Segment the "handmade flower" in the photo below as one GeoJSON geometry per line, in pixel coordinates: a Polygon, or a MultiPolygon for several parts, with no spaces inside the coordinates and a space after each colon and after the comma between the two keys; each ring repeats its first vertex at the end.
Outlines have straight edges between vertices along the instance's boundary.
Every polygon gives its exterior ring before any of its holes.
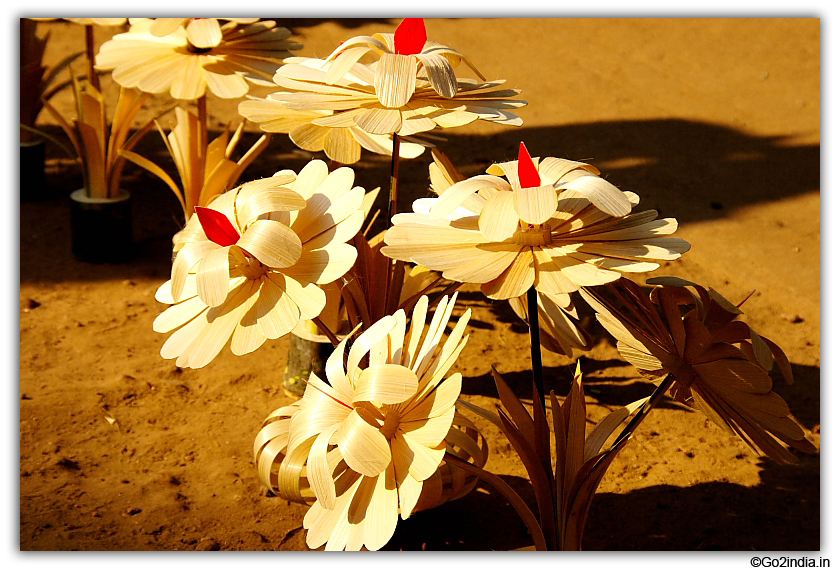
{"type": "MultiPolygon", "coordinates": [[[[329,82],[326,60],[290,57],[274,76],[275,84],[290,90],[274,93],[259,103],[252,102],[240,104],[241,114],[275,132],[288,132],[294,143],[308,150],[325,150],[331,158],[340,162],[358,160],[361,147],[384,154],[390,154],[388,141],[391,135],[409,136],[439,128],[459,127],[480,119],[519,127],[523,121],[510,110],[526,105],[525,101],[510,99],[520,91],[502,88],[503,80],[481,83],[468,79],[457,79],[457,91],[450,99],[435,92],[427,78],[418,76],[416,88],[407,102],[395,107],[386,106],[379,100],[383,97],[374,86],[377,63],[370,67],[356,62],[337,82],[329,82]]],[[[411,147],[411,154],[419,155],[423,147],[411,147]]]]}
{"type": "MultiPolygon", "coordinates": [[[[166,36],[174,32],[184,25],[188,42],[193,46],[206,49],[218,46],[223,38],[222,28],[217,18],[156,18],[149,29],[150,33],[157,37],[166,36]]],[[[258,22],[261,18],[222,18],[222,19],[246,25],[258,22]]]]}
{"type": "Polygon", "coordinates": [[[798,459],[775,439],[805,452],[816,452],[815,446],[805,438],[802,428],[791,418],[788,406],[778,394],[772,391],[773,383],[768,373],[776,361],[788,384],[793,381],[790,365],[783,351],[768,339],[757,334],[746,323],[736,320],[742,311],[714,291],[684,280],[670,277],[652,279],[647,282],[656,285],[648,297],[638,285],[624,278],[606,287],[613,295],[609,298],[596,289],[584,288],[580,293],[597,312],[596,318],[618,342],[618,351],[645,376],[673,382],[669,394],[678,401],[699,409],[723,429],[740,437],[753,449],[758,448],[778,463],[794,463],[798,459]]]}
{"type": "Polygon", "coordinates": [[[350,168],[341,168],[329,173],[323,161],[311,161],[296,175],[291,171],[282,171],[270,178],[248,183],[221,195],[194,216],[182,232],[183,243],[173,263],[172,278],[159,289],[156,299],[173,305],[155,320],[154,331],[167,332],[180,327],[162,346],[161,355],[165,358],[177,358],[176,364],[181,367],[199,368],[210,362],[230,339],[232,353],[239,355],[254,351],[268,339],[276,339],[290,332],[299,321],[315,318],[325,307],[325,294],[319,286],[340,278],[355,262],[356,250],[346,243],[360,230],[364,216],[361,207],[365,191],[360,187],[353,187],[354,173],[350,168]]]}
{"type": "Polygon", "coordinates": [[[490,166],[487,173],[455,183],[439,196],[418,204],[414,213],[393,216],[394,226],[386,232],[384,254],[395,259],[414,262],[434,270],[442,271],[444,278],[464,283],[479,283],[483,292],[492,299],[508,299],[521,296],[533,285],[539,293],[570,294],[582,286],[603,284],[620,278],[619,271],[632,272],[650,271],[659,267],[657,260],[673,260],[689,249],[690,244],[680,239],[667,237],[677,229],[677,222],[672,218],[657,220],[655,210],[631,214],[631,208],[638,203],[638,196],[630,192],[623,192],[598,176],[598,170],[587,164],[550,157],[534,161],[521,144],[519,160],[490,166]],[[496,175],[504,174],[507,180],[496,175]]]}
{"type": "Polygon", "coordinates": [[[325,366],[327,383],[312,374],[297,412],[291,416],[287,455],[308,457],[306,478],[317,499],[304,518],[308,547],[316,548],[326,543],[326,550],[358,550],[363,546],[372,551],[382,548],[392,536],[399,516],[406,519],[415,508],[425,481],[437,471],[446,450],[446,438],[455,417],[455,403],[461,390],[461,375],[457,373],[443,379],[467,342],[464,332],[471,313],[468,309],[458,320],[448,338],[444,336],[455,302],[444,297],[437,307],[424,336],[428,299],[424,295],[415,306],[408,329],[404,310],[382,318],[355,339],[344,362],[345,338],[336,348],[325,366]]]}
{"type": "Polygon", "coordinates": [[[483,77],[467,58],[448,46],[427,40],[423,18],[407,18],[399,25],[394,34],[375,34],[371,36],[358,36],[344,42],[326,59],[331,63],[326,81],[331,84],[337,83],[363,56],[372,51],[379,55],[373,84],[380,102],[387,107],[400,107],[406,104],[413,94],[421,70],[425,76],[424,78],[441,97],[450,98],[454,97],[459,88],[454,69],[462,60],[484,81],[483,77]]]}
{"type": "Polygon", "coordinates": [[[151,30],[155,20],[147,19],[131,20],[131,27],[127,33],[116,35],[102,46],[96,57],[96,69],[101,70],[112,70],[112,77],[118,84],[151,93],[169,92],[176,99],[194,100],[204,95],[207,89],[220,98],[236,98],[244,96],[249,90],[248,82],[263,85],[272,85],[271,78],[284,59],[292,55],[291,50],[300,49],[302,45],[288,40],[291,34],[288,29],[279,27],[272,21],[262,21],[241,27],[235,22],[230,22],[221,27],[222,40],[212,48],[191,45],[186,28],[178,26],[171,34],[161,37],[154,35],[151,30]]]}

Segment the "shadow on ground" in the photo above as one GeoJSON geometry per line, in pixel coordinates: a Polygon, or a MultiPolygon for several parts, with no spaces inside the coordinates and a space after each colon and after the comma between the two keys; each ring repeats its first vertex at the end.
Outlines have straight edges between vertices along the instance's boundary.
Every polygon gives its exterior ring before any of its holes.
{"type": "MultiPolygon", "coordinates": [[[[703,550],[815,551],[820,549],[819,456],[811,456],[792,466],[780,466],[766,460],[762,462],[761,483],[754,487],[745,487],[723,481],[697,484],[689,487],[658,485],[621,494],[600,493],[595,496],[586,527],[583,548],[588,551],[691,551],[703,550]]],[[[476,492],[431,511],[418,513],[400,524],[385,550],[496,550],[503,551],[526,547],[533,544],[524,524],[506,500],[493,489],[482,483],[476,492]]],[[[524,478],[505,476],[504,480],[536,510],[529,483],[524,478]]]]}

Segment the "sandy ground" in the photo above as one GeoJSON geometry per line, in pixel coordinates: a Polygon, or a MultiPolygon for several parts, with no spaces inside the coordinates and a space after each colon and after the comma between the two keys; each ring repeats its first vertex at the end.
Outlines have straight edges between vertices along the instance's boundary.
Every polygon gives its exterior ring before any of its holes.
{"type": "MultiPolygon", "coordinates": [[[[494,20],[427,20],[429,37],[465,53],[489,79],[504,78],[528,100],[522,128],[475,125],[447,132],[442,148],[467,176],[480,173],[492,162],[514,158],[520,140],[536,155],[591,161],[613,184],[641,195],[641,208],[654,208],[682,224],[677,234],[694,246],[680,261],[666,264],[655,274],[680,276],[713,287],[734,301],[758,290],[745,306],[748,324],[780,345],[792,361],[796,384],[788,387],[774,370],[776,386],[813,443],[820,443],[820,28],[817,19],[494,20]]],[[[170,272],[170,240],[182,220],[176,198],[157,180],[135,167],[126,168],[125,187],[134,193],[135,254],[129,263],[96,265],[79,262],[71,256],[68,193],[82,186],[79,170],[57,148],[48,148],[46,197],[20,205],[20,550],[305,550],[302,518],[307,508],[265,493],[256,476],[250,446],[267,413],[292,401],[281,389],[287,340],[272,342],[242,358],[227,351],[202,370],[183,370],[158,355],[166,336],[152,332],[152,321],[164,309],[152,296],[170,272]]],[[[780,466],[751,453],[747,446],[685,407],[666,400],[646,421],[609,470],[593,503],[583,547],[589,550],[820,550],[820,456],[803,456],[797,465],[780,466]]],[[[510,506],[492,488],[481,487],[469,496],[401,522],[387,550],[508,550],[530,545],[530,537],[510,506]]],[[[454,368],[463,374],[465,399],[490,408],[497,402],[489,368],[494,364],[524,398],[530,375],[527,331],[505,303],[491,303],[474,288],[465,287],[460,308],[472,307],[471,340],[454,368]]],[[[599,344],[582,360],[590,421],[652,392],[585,310],[581,312],[599,344]]],[[[324,57],[348,37],[393,30],[397,21],[280,20],[306,45],[299,55],[324,57]]],[[[526,494],[526,472],[499,431],[482,421],[492,452],[487,468],[526,494]]],[[[257,178],[287,167],[299,169],[307,160],[280,134],[243,180],[257,178]]],[[[429,153],[401,166],[401,211],[427,192],[429,153]]],[[[51,61],[82,44],[82,28],[65,22],[40,25],[52,33],[47,57],[51,61]]],[[[388,158],[367,155],[356,167],[358,183],[368,188],[388,185],[388,158]]],[[[569,358],[545,355],[547,388],[566,394],[573,369],[569,358]]],[[[235,102],[209,99],[212,128],[237,119],[235,102]]],[[[160,139],[154,133],[145,139],[141,153],[160,153],[160,139]]],[[[114,32],[99,29],[97,45],[114,32]]],[[[56,102],[69,110],[69,97],[56,102]]],[[[58,132],[42,115],[44,127],[58,132]]]]}

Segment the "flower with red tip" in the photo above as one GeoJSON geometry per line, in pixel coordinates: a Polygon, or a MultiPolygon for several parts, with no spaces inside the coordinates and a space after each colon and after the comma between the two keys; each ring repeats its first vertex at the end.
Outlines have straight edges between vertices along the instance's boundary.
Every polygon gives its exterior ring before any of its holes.
{"type": "Polygon", "coordinates": [[[602,284],[618,279],[621,272],[646,272],[660,267],[656,260],[674,260],[691,247],[684,240],[669,237],[678,227],[675,219],[658,220],[654,210],[632,214],[630,209],[638,203],[638,195],[622,191],[598,176],[599,171],[590,165],[552,157],[532,159],[524,146],[520,144],[520,159],[491,166],[487,173],[454,183],[437,198],[423,199],[413,213],[394,216],[393,225],[386,233],[383,254],[395,259],[413,262],[442,273],[444,278],[460,282],[481,284],[482,291],[492,299],[508,299],[524,295],[531,286],[548,295],[567,295],[586,285],[602,284]]]}
{"type": "Polygon", "coordinates": [[[199,208],[180,235],[181,245],[173,264],[172,278],[159,289],[155,298],[171,306],[154,321],[154,331],[163,333],[175,331],[163,345],[161,355],[165,358],[175,358],[179,367],[199,368],[209,363],[230,340],[231,351],[237,355],[251,353],[269,339],[279,338],[293,330],[300,320],[310,320],[319,315],[326,305],[326,296],[320,285],[331,283],[346,273],[356,261],[356,250],[346,242],[357,234],[364,221],[364,188],[353,186],[354,174],[350,168],[340,168],[330,173],[323,161],[311,161],[298,174],[284,170],[269,178],[247,183],[216,198],[205,208],[199,208]]]}
{"type": "Polygon", "coordinates": [[[449,47],[426,39],[426,30],[422,19],[408,18],[401,23],[394,34],[375,34],[371,36],[357,36],[342,43],[326,60],[330,62],[326,83],[335,85],[366,54],[372,51],[380,55],[373,83],[380,102],[386,107],[394,108],[404,106],[414,93],[418,77],[422,73],[436,93],[445,98],[453,98],[458,90],[458,80],[453,69],[463,60],[483,82],[484,78],[466,57],[449,47]]]}
{"type": "MultiPolygon", "coordinates": [[[[332,159],[347,165],[360,160],[361,148],[382,154],[392,154],[391,134],[407,137],[439,128],[459,127],[480,120],[515,126],[521,125],[523,120],[512,112],[525,105],[525,101],[513,99],[520,91],[502,88],[503,80],[481,83],[468,79],[456,79],[457,90],[450,98],[442,97],[425,76],[412,77],[410,90],[405,93],[385,96],[376,78],[383,62],[374,62],[374,68],[356,62],[337,82],[329,83],[325,60],[290,57],[274,76],[274,82],[286,90],[270,94],[266,99],[252,99],[239,104],[239,113],[259,124],[261,129],[271,132],[287,132],[294,143],[303,149],[315,152],[323,150],[332,159]]],[[[422,146],[404,140],[400,147],[400,157],[417,157],[423,150],[422,146]]],[[[402,59],[415,56],[395,56],[402,59]]]]}

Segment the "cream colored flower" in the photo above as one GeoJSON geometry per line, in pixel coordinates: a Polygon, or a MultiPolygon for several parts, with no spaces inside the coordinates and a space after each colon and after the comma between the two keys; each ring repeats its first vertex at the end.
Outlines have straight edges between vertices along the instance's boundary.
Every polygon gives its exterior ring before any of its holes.
{"type": "Polygon", "coordinates": [[[326,303],[325,294],[319,286],[336,280],[349,270],[356,258],[356,250],[346,243],[359,231],[365,217],[361,207],[365,191],[360,187],[353,187],[354,172],[346,167],[329,173],[323,161],[312,161],[296,175],[291,171],[281,171],[271,178],[248,183],[221,195],[192,218],[181,234],[183,243],[173,263],[172,278],[160,288],[156,297],[159,301],[173,305],[155,320],[154,330],[158,332],[177,330],[161,348],[163,358],[177,358],[176,365],[183,367],[200,368],[210,362],[230,339],[232,353],[239,355],[254,351],[268,339],[278,338],[290,332],[300,320],[312,319],[320,314],[326,303]]]}
{"type": "Polygon", "coordinates": [[[341,44],[326,60],[332,62],[328,72],[327,83],[336,84],[363,56],[372,51],[380,56],[373,81],[380,103],[386,107],[400,107],[406,104],[413,94],[419,78],[423,77],[441,97],[453,98],[459,89],[454,69],[462,60],[484,81],[483,77],[467,58],[448,46],[427,40],[423,18],[406,18],[393,34],[375,34],[371,36],[357,36],[341,44]]]}
{"type": "Polygon", "coordinates": [[[166,36],[176,31],[183,25],[186,31],[186,36],[189,43],[197,48],[212,48],[218,46],[223,38],[223,30],[218,20],[222,19],[246,25],[258,22],[261,18],[155,18],[149,30],[156,37],[166,36]]]}
{"type": "Polygon", "coordinates": [[[304,518],[308,546],[314,549],[326,543],[326,550],[376,550],[384,546],[394,533],[399,515],[407,519],[416,506],[425,481],[437,471],[446,450],[446,436],[450,432],[461,387],[461,375],[457,373],[443,379],[469,339],[463,336],[471,313],[468,309],[458,320],[448,338],[444,336],[455,302],[444,297],[438,306],[424,335],[428,298],[423,296],[413,310],[410,326],[406,326],[405,312],[401,310],[378,321],[355,339],[350,348],[345,366],[343,353],[348,339],[342,341],[328,360],[325,370],[328,383],[312,375],[298,410],[292,417],[289,428],[288,456],[307,455],[307,479],[317,499],[304,518]],[[348,469],[337,469],[343,463],[348,469]]]}
{"type": "Polygon", "coordinates": [[[385,237],[384,254],[395,259],[414,262],[442,273],[444,278],[464,283],[480,283],[485,294],[492,299],[508,299],[521,296],[533,285],[541,293],[569,294],[586,285],[598,285],[619,279],[621,272],[643,272],[657,269],[659,260],[674,260],[691,247],[681,239],[667,237],[678,228],[675,219],[657,220],[655,210],[631,214],[630,209],[638,203],[638,196],[630,192],[622,192],[598,176],[598,170],[587,164],[550,157],[534,161],[522,145],[519,160],[490,166],[489,175],[480,175],[455,183],[439,196],[418,205],[413,213],[396,215],[385,237]]]}
{"type": "MultiPolygon", "coordinates": [[[[416,88],[407,102],[393,108],[381,103],[382,94],[374,87],[377,63],[372,67],[356,63],[337,81],[330,83],[328,79],[329,63],[323,60],[303,58],[291,58],[274,76],[275,84],[289,90],[270,94],[267,99],[241,103],[239,113],[275,132],[289,132],[293,142],[308,150],[325,150],[330,157],[341,162],[358,160],[361,147],[384,154],[390,154],[388,141],[391,135],[409,136],[439,128],[451,128],[465,125],[480,119],[518,127],[523,121],[511,111],[525,105],[526,101],[510,99],[520,91],[502,88],[503,80],[481,83],[468,79],[457,79],[458,90],[451,98],[443,97],[436,92],[427,78],[418,75],[416,88]]],[[[409,148],[417,156],[423,150],[418,146],[409,148]]]]}
{"type": "Polygon", "coordinates": [[[626,278],[607,286],[608,296],[596,289],[582,288],[581,295],[597,312],[596,318],[618,342],[617,347],[622,356],[647,377],[660,382],[671,381],[670,394],[676,400],[701,410],[714,422],[729,433],[736,434],[754,449],[758,448],[778,463],[795,463],[798,459],[776,439],[804,452],[815,453],[817,448],[806,439],[801,427],[792,419],[786,402],[772,390],[774,384],[768,373],[776,362],[788,383],[793,382],[790,364],[783,351],[768,339],[757,334],[746,323],[736,320],[743,312],[715,291],[678,278],[665,277],[648,280],[656,286],[648,295],[637,285],[626,278]]]}
{"type": "Polygon", "coordinates": [[[113,70],[112,77],[118,84],[151,93],[169,92],[176,99],[194,100],[203,96],[207,89],[220,98],[236,98],[244,96],[249,90],[248,82],[263,85],[272,85],[271,78],[284,59],[292,55],[291,50],[300,49],[302,45],[288,40],[291,34],[288,29],[279,27],[272,21],[262,21],[241,27],[234,21],[222,26],[222,40],[217,46],[206,48],[194,46],[190,43],[186,28],[179,27],[169,35],[158,37],[151,32],[154,20],[148,19],[132,20],[130,31],[116,35],[102,46],[96,57],[96,70],[113,70]]]}
{"type": "MultiPolygon", "coordinates": [[[[592,345],[592,340],[589,334],[577,324],[578,316],[570,294],[566,293],[550,293],[538,292],[539,324],[545,334],[540,334],[540,343],[545,349],[572,357],[575,349],[588,350],[592,345]]],[[[439,196],[455,184],[466,179],[455,167],[444,153],[436,148],[432,149],[433,161],[429,166],[430,189],[439,196]]],[[[527,294],[508,299],[513,310],[519,317],[528,322],[528,311],[527,294]]],[[[435,198],[423,198],[415,201],[413,207],[415,212],[428,214],[435,203],[435,198]]],[[[459,207],[447,219],[474,215],[471,211],[459,207]]]]}

